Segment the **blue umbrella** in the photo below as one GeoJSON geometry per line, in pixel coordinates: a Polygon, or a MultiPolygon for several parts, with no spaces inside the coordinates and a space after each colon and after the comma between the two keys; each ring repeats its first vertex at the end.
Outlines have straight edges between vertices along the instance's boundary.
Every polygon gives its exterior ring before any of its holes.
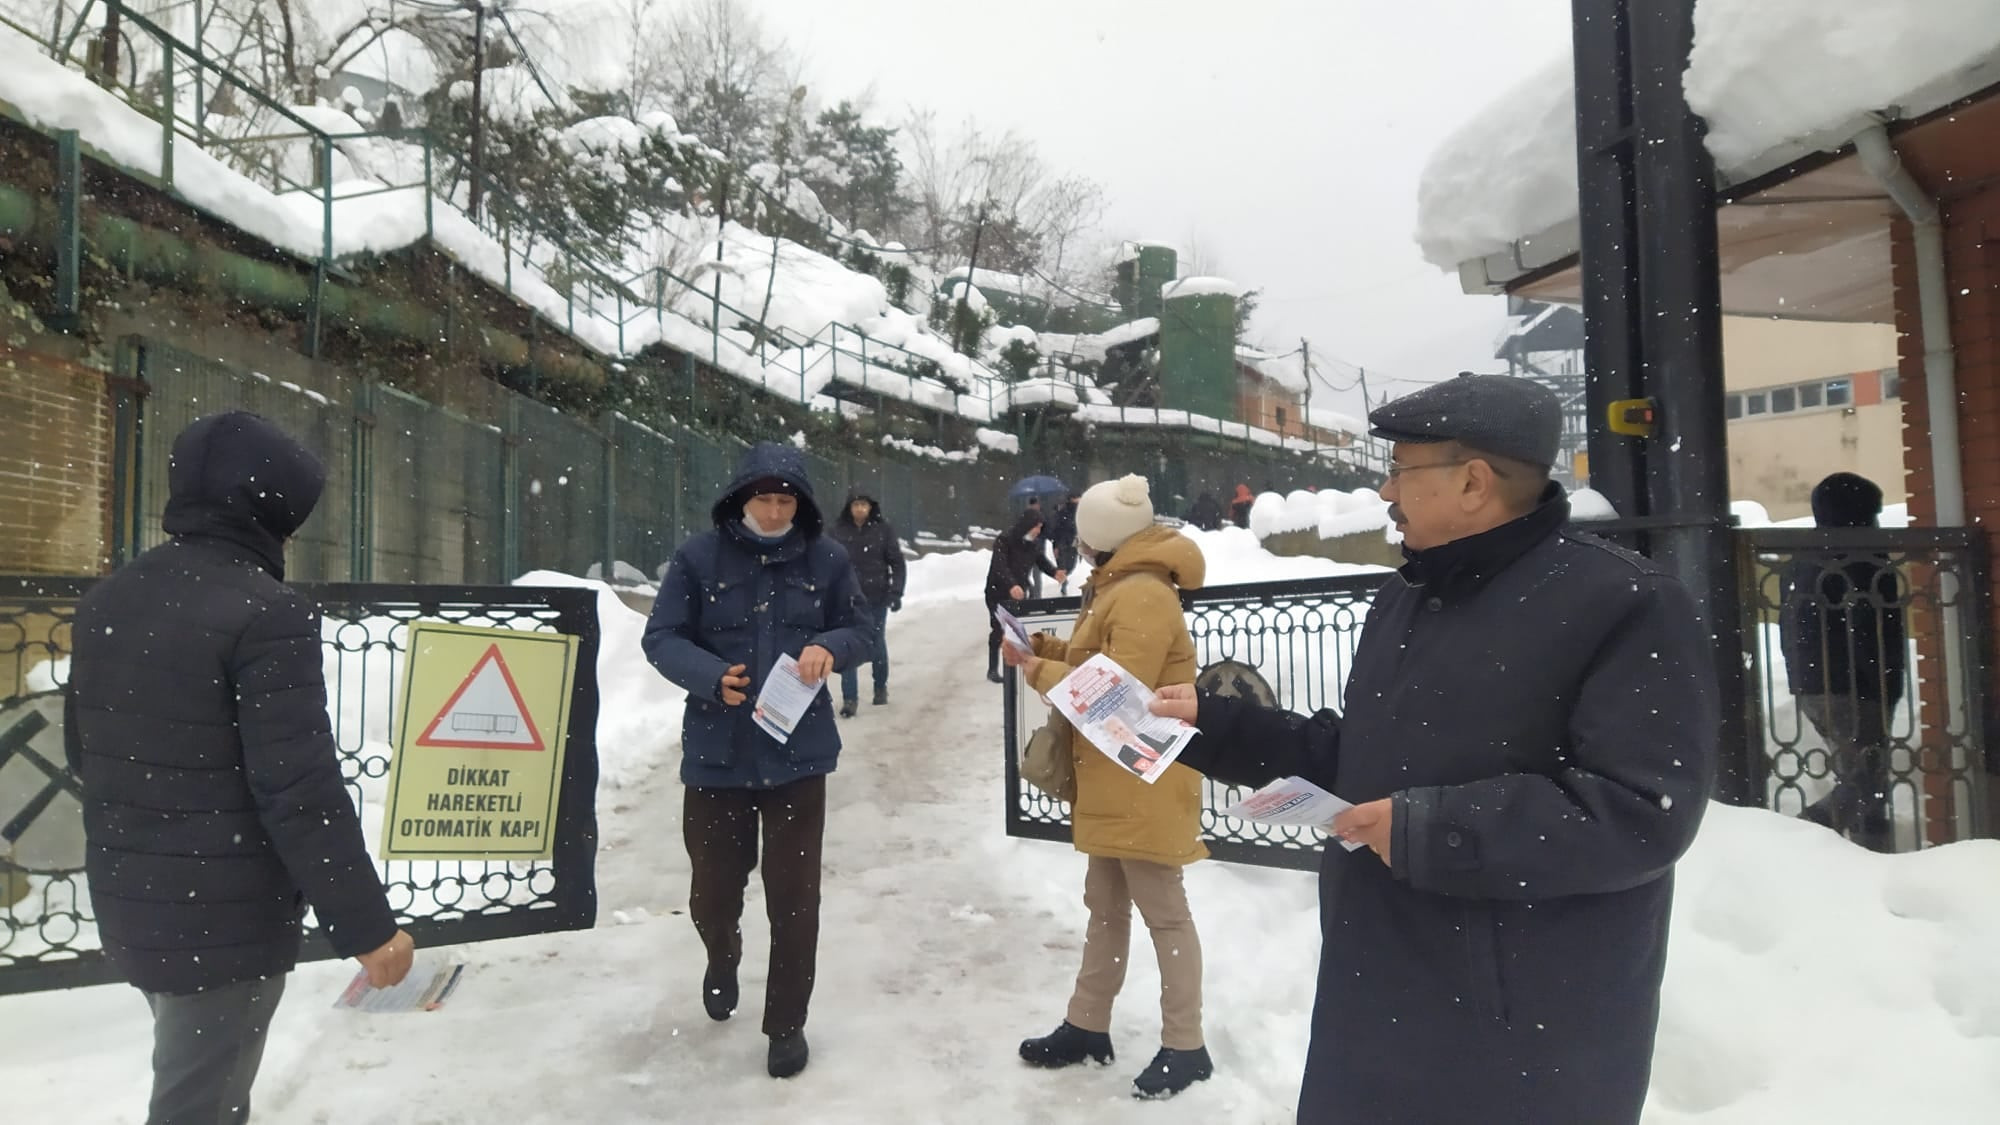
{"type": "Polygon", "coordinates": [[[1035,475],[1020,480],[1011,487],[1008,494],[1010,501],[1023,504],[1031,497],[1048,497],[1065,496],[1070,493],[1069,487],[1059,479],[1048,475],[1035,475]]]}

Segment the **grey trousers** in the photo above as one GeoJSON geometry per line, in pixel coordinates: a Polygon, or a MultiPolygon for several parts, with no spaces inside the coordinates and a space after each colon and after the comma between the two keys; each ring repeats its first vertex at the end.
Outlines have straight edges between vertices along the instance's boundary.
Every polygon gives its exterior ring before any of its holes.
{"type": "Polygon", "coordinates": [[[250,1119],[250,1093],[260,1065],[270,1025],[284,989],[284,976],[229,985],[192,994],[144,993],[155,1020],[154,1079],[147,1125],[241,1125],[250,1119]]]}

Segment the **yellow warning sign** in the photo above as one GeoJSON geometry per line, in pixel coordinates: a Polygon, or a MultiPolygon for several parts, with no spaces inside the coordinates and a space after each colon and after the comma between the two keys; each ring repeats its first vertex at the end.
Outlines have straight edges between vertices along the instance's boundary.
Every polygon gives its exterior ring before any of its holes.
{"type": "Polygon", "coordinates": [[[410,625],[380,858],[403,860],[545,859],[550,857],[578,639],[571,635],[463,626],[421,621],[410,625]]]}

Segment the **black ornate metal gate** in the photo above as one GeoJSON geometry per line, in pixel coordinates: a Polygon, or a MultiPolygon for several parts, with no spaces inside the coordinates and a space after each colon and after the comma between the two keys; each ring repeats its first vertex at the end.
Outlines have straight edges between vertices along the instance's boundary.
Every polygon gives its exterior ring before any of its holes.
{"type": "MultiPolygon", "coordinates": [[[[581,588],[301,585],[321,606],[330,713],[344,773],[368,832],[377,828],[408,625],[417,619],[575,635],[579,644],[551,861],[392,862],[381,865],[392,909],[422,947],[590,927],[595,919],[597,657],[599,641],[595,592],[581,588]]],[[[29,763],[58,790],[36,809],[33,795],[0,806],[0,825],[16,831],[0,841],[0,994],[87,985],[116,979],[99,949],[81,863],[80,810],[58,753],[52,771],[29,763]],[[30,828],[48,838],[33,857],[21,857],[15,849],[30,828]]],[[[7,723],[7,716],[31,713],[30,704],[58,695],[67,674],[70,621],[90,579],[0,576],[0,732],[34,725],[37,744],[46,734],[37,723],[7,723]]],[[[18,754],[0,762],[0,798],[23,788],[18,754]]],[[[305,947],[309,959],[332,958],[332,949],[314,934],[305,947]]]]}

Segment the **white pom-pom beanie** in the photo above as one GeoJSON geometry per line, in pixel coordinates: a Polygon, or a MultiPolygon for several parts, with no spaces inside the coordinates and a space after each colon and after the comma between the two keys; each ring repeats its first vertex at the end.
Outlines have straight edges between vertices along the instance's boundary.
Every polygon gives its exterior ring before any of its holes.
{"type": "Polygon", "coordinates": [[[1148,479],[1135,474],[1129,474],[1117,480],[1101,482],[1087,489],[1080,498],[1075,518],[1078,538],[1082,545],[1096,552],[1114,552],[1134,535],[1155,523],[1148,479]]]}

